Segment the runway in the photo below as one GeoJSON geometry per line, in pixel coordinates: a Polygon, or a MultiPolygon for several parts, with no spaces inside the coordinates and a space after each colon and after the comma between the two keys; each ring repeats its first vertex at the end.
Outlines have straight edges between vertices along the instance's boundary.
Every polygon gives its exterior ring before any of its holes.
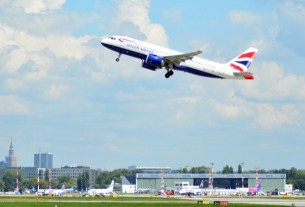
{"type": "Polygon", "coordinates": [[[289,199],[279,198],[254,198],[250,197],[250,198],[245,197],[237,198],[226,197],[218,198],[212,198],[206,197],[208,198],[198,199],[193,198],[191,199],[198,200],[204,200],[212,202],[217,201],[227,201],[230,203],[240,203],[251,204],[270,205],[281,205],[290,206],[305,207],[305,200],[303,199],[295,199],[287,198],[289,199]]]}
{"type": "MultiPolygon", "coordinates": [[[[210,203],[214,203],[214,201],[228,201],[229,203],[252,204],[264,205],[273,206],[288,206],[305,207],[305,197],[282,198],[284,197],[187,197],[177,196],[161,197],[157,197],[150,195],[120,195],[114,198],[89,198],[84,199],[83,197],[67,197],[67,199],[64,197],[36,197],[31,195],[27,196],[6,196],[2,195],[0,198],[0,202],[36,202],[40,200],[44,203],[45,202],[55,202],[62,203],[66,202],[77,203],[101,203],[99,202],[108,203],[195,203],[199,201],[207,201],[210,203]]],[[[197,205],[200,206],[205,206],[203,205],[197,205]]]]}

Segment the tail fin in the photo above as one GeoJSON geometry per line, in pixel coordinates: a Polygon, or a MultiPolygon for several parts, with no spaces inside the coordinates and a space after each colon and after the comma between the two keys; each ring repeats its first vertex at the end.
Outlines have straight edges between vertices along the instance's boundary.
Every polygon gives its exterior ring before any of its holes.
{"type": "Polygon", "coordinates": [[[204,180],[201,180],[201,182],[199,188],[203,188],[204,186],[204,180]]]}
{"type": "Polygon", "coordinates": [[[61,190],[65,190],[65,184],[63,184],[61,190]]]}
{"type": "Polygon", "coordinates": [[[257,185],[256,187],[259,191],[261,189],[261,185],[262,181],[260,180],[257,185]]]}
{"type": "Polygon", "coordinates": [[[245,51],[236,57],[227,64],[237,72],[239,72],[238,71],[242,73],[247,71],[251,64],[254,58],[254,57],[258,51],[258,49],[254,48],[250,47],[252,48],[249,48],[245,51]]]}
{"type": "Polygon", "coordinates": [[[107,190],[112,191],[113,191],[114,184],[114,180],[112,180],[110,185],[107,190]]]}

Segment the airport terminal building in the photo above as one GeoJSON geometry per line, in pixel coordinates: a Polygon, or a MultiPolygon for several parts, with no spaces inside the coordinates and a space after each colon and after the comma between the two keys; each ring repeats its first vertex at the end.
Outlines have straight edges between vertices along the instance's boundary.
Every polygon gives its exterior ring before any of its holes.
{"type": "MultiPolygon", "coordinates": [[[[163,180],[165,190],[175,190],[175,183],[187,182],[191,185],[195,185],[199,186],[203,180],[203,188],[209,188],[209,181],[211,178],[211,174],[188,174],[176,173],[178,174],[170,173],[136,173],[138,174],[127,176],[122,176],[122,185],[135,185],[135,189],[144,189],[151,188],[151,192],[155,192],[161,189],[161,180],[163,180]]],[[[276,189],[283,192],[286,184],[286,174],[243,174],[244,183],[244,187],[255,187],[258,180],[262,180],[261,189],[266,192],[269,191],[273,191],[276,189]]],[[[242,187],[242,174],[213,174],[213,187],[216,188],[234,189],[242,187]]]]}

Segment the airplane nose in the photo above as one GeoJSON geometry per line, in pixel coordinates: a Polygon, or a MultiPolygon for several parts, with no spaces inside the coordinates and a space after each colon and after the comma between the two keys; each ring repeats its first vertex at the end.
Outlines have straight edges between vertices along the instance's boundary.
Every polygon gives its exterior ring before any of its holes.
{"type": "Polygon", "coordinates": [[[107,39],[105,39],[107,38],[103,39],[102,38],[101,43],[104,47],[107,42],[107,39]]]}
{"type": "Polygon", "coordinates": [[[105,38],[101,40],[101,44],[105,47],[111,49],[113,44],[112,40],[108,38],[105,38]]]}

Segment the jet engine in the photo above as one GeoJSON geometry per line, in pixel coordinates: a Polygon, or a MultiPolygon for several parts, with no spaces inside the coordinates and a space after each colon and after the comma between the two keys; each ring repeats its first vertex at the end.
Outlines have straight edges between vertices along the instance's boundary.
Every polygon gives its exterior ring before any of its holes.
{"type": "Polygon", "coordinates": [[[158,67],[158,68],[162,68],[164,65],[164,63],[163,58],[154,54],[148,54],[146,60],[145,60],[148,65],[152,65],[158,67]]]}
{"type": "Polygon", "coordinates": [[[147,63],[146,60],[143,60],[142,62],[142,66],[143,68],[155,71],[157,68],[157,66],[153,65],[147,63]]]}

